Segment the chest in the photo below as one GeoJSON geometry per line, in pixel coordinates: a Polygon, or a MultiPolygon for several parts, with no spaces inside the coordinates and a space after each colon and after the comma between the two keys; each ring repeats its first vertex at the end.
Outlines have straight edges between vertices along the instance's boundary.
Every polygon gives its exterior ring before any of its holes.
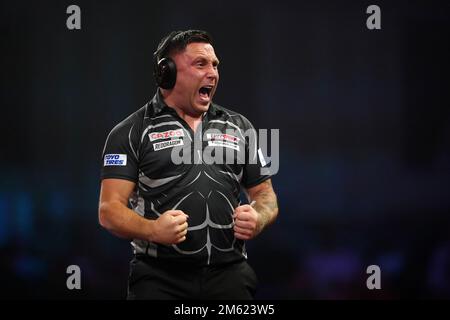
{"type": "Polygon", "coordinates": [[[146,124],[142,139],[140,168],[146,175],[154,177],[173,176],[187,172],[192,166],[208,166],[209,170],[240,172],[246,161],[246,141],[245,132],[234,123],[228,120],[220,119],[204,120],[199,122],[195,131],[186,122],[174,117],[167,117],[160,121],[150,121],[146,124]]]}

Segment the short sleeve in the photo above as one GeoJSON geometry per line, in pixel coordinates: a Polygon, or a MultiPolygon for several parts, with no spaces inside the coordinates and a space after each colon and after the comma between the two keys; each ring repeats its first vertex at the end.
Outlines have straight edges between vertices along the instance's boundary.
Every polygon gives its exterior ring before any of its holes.
{"type": "Polygon", "coordinates": [[[138,181],[138,152],[140,139],[137,125],[130,121],[124,121],[112,129],[106,140],[102,155],[101,179],[112,178],[124,179],[136,182],[138,181]]]}
{"type": "Polygon", "coordinates": [[[243,117],[244,129],[244,135],[246,142],[245,147],[245,164],[243,170],[243,175],[241,183],[245,188],[250,188],[259,184],[270,178],[271,176],[270,174],[266,174],[267,170],[263,170],[264,167],[268,165],[263,155],[262,151],[260,147],[260,143],[258,133],[254,127],[249,120],[243,117]]]}

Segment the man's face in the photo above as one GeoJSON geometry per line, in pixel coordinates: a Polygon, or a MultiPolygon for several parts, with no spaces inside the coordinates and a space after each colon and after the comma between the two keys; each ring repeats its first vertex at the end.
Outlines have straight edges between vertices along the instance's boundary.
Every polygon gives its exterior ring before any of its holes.
{"type": "Polygon", "coordinates": [[[219,79],[218,65],[219,61],[215,54],[214,49],[211,44],[205,43],[189,43],[185,50],[174,55],[173,58],[177,66],[177,77],[175,86],[170,94],[173,98],[175,103],[185,112],[192,115],[198,115],[207,111],[211,102],[217,87],[219,79]]]}

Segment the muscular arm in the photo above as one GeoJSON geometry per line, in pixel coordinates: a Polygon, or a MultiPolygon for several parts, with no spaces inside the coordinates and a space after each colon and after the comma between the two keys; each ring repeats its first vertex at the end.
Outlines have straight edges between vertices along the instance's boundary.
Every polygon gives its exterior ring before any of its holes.
{"type": "Polygon", "coordinates": [[[127,180],[117,179],[103,179],[101,186],[99,208],[99,221],[101,225],[112,233],[120,237],[130,239],[140,239],[146,241],[152,241],[162,243],[178,243],[185,240],[185,236],[187,231],[186,215],[180,210],[173,210],[167,211],[156,220],[149,220],[137,214],[127,207],[128,200],[131,193],[134,189],[135,183],[127,180]]]}
{"type": "Polygon", "coordinates": [[[267,226],[274,222],[278,214],[278,209],[277,198],[272,186],[271,180],[269,179],[256,186],[250,188],[246,190],[248,194],[250,201],[255,201],[254,206],[247,205],[243,205],[236,208],[234,213],[235,223],[234,229],[236,238],[244,240],[248,240],[253,238],[257,235],[267,226]]]}
{"type": "Polygon", "coordinates": [[[139,239],[149,241],[151,237],[153,221],[148,220],[138,215],[127,207],[128,200],[131,193],[134,189],[135,183],[127,180],[117,179],[103,179],[101,186],[99,208],[99,221],[101,225],[112,233],[120,237],[130,239],[139,239]]]}
{"type": "Polygon", "coordinates": [[[257,233],[261,232],[265,227],[271,224],[275,221],[278,214],[278,208],[277,197],[274,191],[272,186],[271,179],[268,179],[260,184],[251,188],[247,189],[247,192],[251,201],[257,201],[253,207],[258,214],[258,220],[256,229],[257,233]]]}

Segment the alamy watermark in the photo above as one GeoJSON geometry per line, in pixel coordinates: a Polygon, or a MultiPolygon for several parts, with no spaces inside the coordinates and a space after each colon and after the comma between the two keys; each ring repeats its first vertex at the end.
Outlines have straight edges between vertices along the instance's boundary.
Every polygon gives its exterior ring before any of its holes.
{"type": "Polygon", "coordinates": [[[381,28],[381,10],[379,6],[375,5],[371,5],[367,7],[366,12],[368,14],[372,14],[367,18],[366,22],[366,25],[369,30],[380,30],[381,28]]]}
{"type": "Polygon", "coordinates": [[[172,148],[171,153],[171,160],[175,165],[186,164],[228,164],[259,165],[261,175],[273,175],[277,173],[279,169],[279,129],[261,129],[257,131],[255,129],[251,129],[244,131],[238,128],[234,129],[229,128],[224,131],[216,129],[209,129],[202,131],[200,124],[193,137],[186,137],[185,133],[182,129],[172,130],[156,133],[150,133],[149,137],[155,151],[167,148],[172,148]],[[172,140],[157,141],[170,137],[172,140]]]}
{"type": "Polygon", "coordinates": [[[66,25],[69,30],[80,30],[81,28],[81,10],[79,6],[77,5],[71,5],[67,7],[66,12],[66,13],[71,15],[66,19],[66,25]]]}
{"type": "Polygon", "coordinates": [[[66,272],[66,273],[71,275],[66,279],[66,287],[70,290],[76,289],[79,290],[81,289],[81,270],[79,266],[77,265],[71,265],[67,267],[66,272]]]}
{"type": "Polygon", "coordinates": [[[366,285],[369,290],[377,289],[381,289],[381,270],[379,266],[377,265],[371,265],[367,267],[366,272],[366,273],[371,275],[366,279],[366,285]]]}

